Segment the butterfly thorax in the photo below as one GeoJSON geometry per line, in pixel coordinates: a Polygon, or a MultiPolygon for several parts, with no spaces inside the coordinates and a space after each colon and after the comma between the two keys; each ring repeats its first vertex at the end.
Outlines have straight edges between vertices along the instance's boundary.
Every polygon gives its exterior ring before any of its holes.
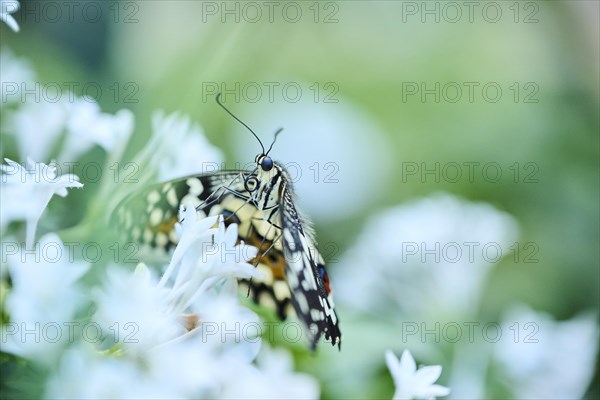
{"type": "Polygon", "coordinates": [[[280,204],[281,192],[282,186],[289,184],[289,175],[283,166],[279,163],[271,160],[268,156],[262,155],[256,157],[257,166],[254,173],[249,176],[246,180],[246,187],[251,193],[256,206],[260,209],[267,210],[278,208],[280,204]]]}

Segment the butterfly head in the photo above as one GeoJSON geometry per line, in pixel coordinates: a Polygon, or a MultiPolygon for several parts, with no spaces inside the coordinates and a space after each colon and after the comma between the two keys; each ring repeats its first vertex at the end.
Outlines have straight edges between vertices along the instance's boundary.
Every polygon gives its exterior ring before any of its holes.
{"type": "Polygon", "coordinates": [[[261,169],[262,169],[262,171],[266,172],[270,171],[273,167],[274,166],[274,162],[271,157],[265,154],[258,154],[255,160],[256,164],[257,162],[257,167],[261,169]]]}
{"type": "MultiPolygon", "coordinates": [[[[269,148],[266,152],[263,151],[262,153],[257,155],[255,159],[258,168],[264,172],[268,172],[272,170],[275,164],[273,160],[269,155],[269,154],[273,147],[279,134],[283,129],[282,127],[275,132],[273,140],[269,148]]],[[[262,147],[262,142],[261,145],[262,147]]],[[[264,146],[263,149],[264,150],[264,146]]]]}

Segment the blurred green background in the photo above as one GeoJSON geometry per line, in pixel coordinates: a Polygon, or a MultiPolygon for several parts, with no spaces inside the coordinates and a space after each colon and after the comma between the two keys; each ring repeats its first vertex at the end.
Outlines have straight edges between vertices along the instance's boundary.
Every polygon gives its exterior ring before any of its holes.
{"type": "MultiPolygon", "coordinates": [[[[226,152],[228,163],[252,161],[259,146],[214,103],[214,87],[234,90],[238,94],[226,94],[225,103],[268,142],[278,126],[287,127],[272,154],[289,162],[295,156],[308,160],[312,150],[330,153],[329,162],[343,156],[363,175],[344,175],[339,187],[353,183],[357,192],[367,193],[352,211],[314,220],[321,243],[337,243],[341,255],[357,236],[367,218],[384,208],[442,190],[471,200],[484,201],[513,215],[520,223],[520,241],[537,243],[539,263],[514,262],[510,257],[495,268],[484,292],[482,314],[496,319],[508,302],[519,301],[565,320],[584,310],[599,310],[599,50],[598,3],[594,1],[504,2],[477,2],[472,12],[461,2],[346,1],[278,3],[271,14],[263,2],[137,1],[77,2],[72,19],[60,1],[60,19],[43,2],[22,1],[21,12],[14,15],[22,29],[17,35],[0,26],[1,45],[32,61],[41,82],[91,82],[103,88],[97,99],[105,113],[129,107],[136,115],[136,127],[127,155],[132,156],[149,138],[153,110],[182,111],[203,126],[207,138],[226,152]],[[304,147],[286,147],[286,135],[295,130],[278,111],[293,113],[301,120],[320,121],[313,114],[344,108],[350,126],[354,114],[344,107],[358,110],[377,130],[355,137],[350,133],[335,144],[307,134],[304,147]],[[407,175],[407,167],[473,163],[500,165],[502,174],[498,180],[485,178],[477,168],[473,179],[461,178],[457,182],[432,175],[407,175]],[[279,90],[289,82],[302,88],[302,99],[295,104],[279,90]],[[268,98],[266,82],[276,82],[273,101],[268,98]],[[372,173],[377,184],[361,184],[372,173]],[[371,152],[371,141],[386,153],[371,152]],[[255,102],[256,85],[264,90],[255,102]],[[463,95],[455,102],[457,86],[463,95]],[[422,84],[433,92],[424,95],[422,84]],[[263,15],[258,19],[255,3],[263,15]]],[[[93,183],[86,190],[67,199],[81,216],[86,199],[95,196],[93,183]]],[[[336,197],[336,185],[320,185],[320,197],[353,203],[353,196],[336,197]]],[[[305,355],[301,366],[310,371],[320,358],[305,355]]],[[[391,395],[391,379],[386,378],[382,394],[391,395]]],[[[598,397],[598,375],[588,397],[598,397]]],[[[338,393],[323,385],[324,396],[338,393]]],[[[331,262],[331,271],[342,266],[331,262]]],[[[2,155],[11,156],[10,145],[2,155]]]]}

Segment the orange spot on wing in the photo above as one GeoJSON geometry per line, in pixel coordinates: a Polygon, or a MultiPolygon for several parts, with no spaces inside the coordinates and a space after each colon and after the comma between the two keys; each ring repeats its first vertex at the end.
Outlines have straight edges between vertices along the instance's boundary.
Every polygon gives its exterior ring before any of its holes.
{"type": "Polygon", "coordinates": [[[162,222],[157,226],[151,227],[151,230],[156,233],[161,232],[167,235],[174,229],[174,226],[178,219],[176,216],[173,216],[168,219],[162,222]]]}
{"type": "Polygon", "coordinates": [[[285,274],[286,262],[282,253],[273,247],[265,254],[266,251],[272,246],[273,242],[267,240],[263,241],[255,232],[248,237],[244,239],[246,244],[256,247],[258,250],[257,256],[248,263],[255,265],[259,259],[261,264],[264,264],[270,268],[273,273],[273,277],[276,279],[285,279],[285,274]]]}
{"type": "Polygon", "coordinates": [[[323,280],[327,294],[331,293],[330,283],[329,278],[327,272],[324,272],[323,279],[323,280]]]}

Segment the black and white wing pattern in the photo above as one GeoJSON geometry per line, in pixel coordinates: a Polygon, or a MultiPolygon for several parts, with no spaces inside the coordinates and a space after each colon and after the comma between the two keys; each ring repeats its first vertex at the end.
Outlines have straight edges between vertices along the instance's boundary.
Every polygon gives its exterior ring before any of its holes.
{"type": "Polygon", "coordinates": [[[174,229],[180,206],[186,207],[190,204],[206,216],[223,215],[226,224],[238,223],[238,240],[258,248],[258,254],[251,263],[262,272],[264,279],[240,280],[242,291],[258,304],[274,310],[281,319],[295,313],[305,328],[312,350],[322,335],[334,344],[340,345],[341,335],[323,258],[317,250],[313,232],[307,220],[300,215],[294,203],[294,196],[289,175],[282,166],[264,155],[259,155],[256,160],[257,166],[254,171],[224,171],[187,177],[159,184],[129,196],[118,206],[115,215],[120,231],[128,233],[125,238],[167,252],[176,245],[178,239],[174,229]]]}
{"type": "Polygon", "coordinates": [[[309,221],[299,213],[295,205],[291,182],[284,180],[281,185],[280,204],[280,211],[282,218],[283,251],[287,264],[286,270],[288,283],[292,292],[292,303],[298,316],[310,331],[312,335],[312,341],[311,345],[313,349],[321,335],[341,348],[341,334],[336,313],[335,313],[332,293],[323,258],[317,249],[313,231],[309,221]]]}
{"type": "Polygon", "coordinates": [[[186,177],[154,185],[132,193],[119,204],[113,214],[112,222],[117,224],[121,241],[130,241],[168,252],[177,244],[178,240],[174,227],[178,220],[179,206],[191,204],[209,215],[212,206],[220,203],[224,195],[230,191],[241,193],[245,192],[244,183],[247,173],[240,171],[219,171],[221,172],[186,177]]]}

